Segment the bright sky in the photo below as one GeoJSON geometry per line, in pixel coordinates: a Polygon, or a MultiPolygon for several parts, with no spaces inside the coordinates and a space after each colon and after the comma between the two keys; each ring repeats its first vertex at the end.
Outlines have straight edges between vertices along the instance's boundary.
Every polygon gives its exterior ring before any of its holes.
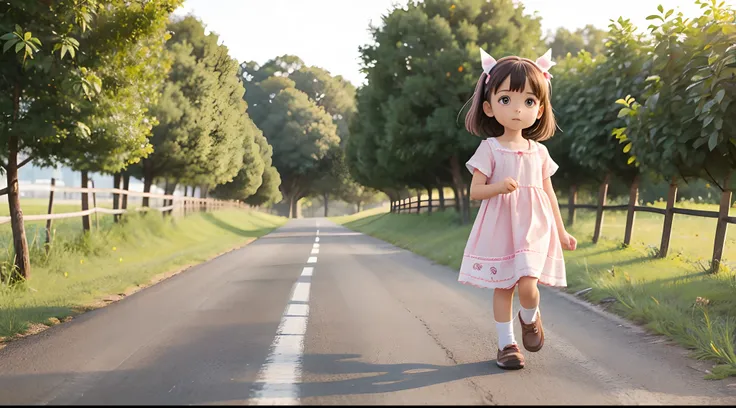
{"type": "MultiPolygon", "coordinates": [[[[359,71],[360,64],[358,47],[370,43],[371,39],[368,29],[370,23],[380,24],[382,15],[392,8],[392,4],[406,5],[406,0],[185,0],[184,6],[175,13],[181,15],[192,13],[202,20],[208,29],[216,32],[235,58],[241,61],[252,60],[262,63],[276,56],[287,54],[297,55],[307,64],[321,67],[336,75],[342,75],[357,86],[364,82],[364,77],[359,71]]],[[[610,20],[623,15],[644,31],[649,24],[645,17],[657,13],[658,4],[681,11],[687,16],[697,15],[699,9],[694,0],[516,0],[524,5],[527,13],[537,12],[542,18],[543,33],[561,26],[572,30],[590,24],[606,30],[610,20]]],[[[736,5],[736,0],[727,0],[727,4],[736,5]]]]}

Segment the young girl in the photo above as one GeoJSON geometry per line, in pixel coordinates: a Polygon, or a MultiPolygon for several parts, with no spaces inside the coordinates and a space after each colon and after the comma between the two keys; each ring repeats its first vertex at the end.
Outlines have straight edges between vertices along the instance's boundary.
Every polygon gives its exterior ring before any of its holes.
{"type": "Polygon", "coordinates": [[[576,239],[566,232],[550,178],[559,168],[540,141],[548,140],[554,133],[556,125],[550,101],[550,84],[551,50],[535,61],[510,55],[497,61],[481,49],[483,71],[477,83],[472,105],[465,122],[467,131],[485,138],[465,166],[473,174],[469,198],[482,201],[465,249],[458,280],[463,283],[494,290],[493,307],[498,336],[497,365],[503,368],[515,369],[524,367],[524,357],[514,339],[512,307],[514,289],[518,284],[521,307],[519,314],[524,348],[531,352],[538,352],[544,344],[544,334],[539,307],[538,282],[551,286],[566,287],[566,271],[561,248],[575,250],[576,239]]]}

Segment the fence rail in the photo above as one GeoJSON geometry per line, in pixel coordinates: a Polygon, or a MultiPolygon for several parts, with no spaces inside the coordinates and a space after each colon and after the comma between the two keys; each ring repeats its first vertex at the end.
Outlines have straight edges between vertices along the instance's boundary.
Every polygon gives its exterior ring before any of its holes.
{"type": "MultiPolygon", "coordinates": [[[[238,201],[170,195],[133,191],[116,188],[62,187],[56,185],[53,178],[49,186],[34,185],[30,186],[23,186],[22,191],[49,192],[48,214],[23,215],[23,220],[28,221],[47,221],[46,228],[46,243],[50,243],[51,237],[51,226],[53,220],[76,218],[83,218],[83,229],[90,230],[89,216],[95,214],[107,214],[115,216],[115,222],[119,221],[120,216],[133,210],[138,212],[147,211],[157,211],[163,214],[174,215],[183,215],[194,212],[208,212],[213,210],[229,208],[248,208],[250,207],[238,201]],[[53,214],[54,196],[56,192],[63,193],[82,193],[82,211],[53,214]],[[157,207],[147,206],[137,207],[131,210],[127,208],[127,197],[136,197],[160,199],[164,199],[164,205],[157,207]],[[113,198],[113,209],[98,207],[96,194],[111,194],[113,198]],[[93,208],[88,208],[88,194],[92,195],[93,208]]],[[[12,216],[0,216],[0,225],[12,222],[12,216]]],[[[100,221],[96,221],[97,229],[100,221]]]]}
{"type": "MultiPolygon", "coordinates": [[[[677,192],[677,184],[672,181],[668,194],[666,208],[658,208],[638,205],[638,178],[633,181],[630,192],[629,203],[621,205],[606,205],[609,177],[606,178],[600,188],[597,204],[576,204],[577,189],[574,185],[569,192],[569,203],[560,204],[560,208],[566,208],[568,213],[568,225],[574,224],[577,209],[596,210],[596,220],[593,238],[594,243],[598,242],[601,233],[605,211],[627,211],[627,217],[624,240],[625,245],[629,245],[634,231],[635,216],[636,212],[646,212],[664,215],[662,236],[658,254],[660,258],[666,257],[668,252],[674,215],[678,214],[718,220],[715,235],[713,253],[711,260],[712,271],[718,271],[724,249],[728,224],[736,224],[736,217],[728,216],[732,198],[732,193],[729,189],[722,192],[719,211],[711,211],[679,208],[675,207],[677,192]]],[[[414,213],[429,212],[442,207],[457,207],[457,198],[449,198],[441,201],[437,199],[422,199],[418,197],[410,197],[400,200],[391,202],[391,213],[414,213]]],[[[479,202],[475,201],[470,205],[477,208],[479,202]]]]}

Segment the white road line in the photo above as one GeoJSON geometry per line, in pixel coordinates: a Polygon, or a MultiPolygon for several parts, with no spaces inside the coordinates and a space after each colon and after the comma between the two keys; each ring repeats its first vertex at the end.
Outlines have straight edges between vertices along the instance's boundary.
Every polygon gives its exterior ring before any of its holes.
{"type": "MultiPolygon", "coordinates": [[[[256,383],[261,387],[253,395],[249,402],[252,405],[299,405],[299,389],[298,385],[301,381],[302,369],[302,359],[309,312],[308,304],[311,286],[310,280],[314,272],[314,266],[304,266],[300,277],[308,281],[299,281],[294,284],[289,303],[284,312],[268,357],[259,374],[256,383]]],[[[307,264],[317,264],[317,256],[309,256],[307,264]]],[[[315,243],[311,254],[319,253],[319,244],[315,243]]],[[[319,236],[314,240],[319,243],[319,236]]]]}
{"type": "Polygon", "coordinates": [[[308,282],[297,282],[295,286],[291,300],[293,302],[307,302],[309,299],[309,292],[311,284],[308,282]]]}
{"type": "Polygon", "coordinates": [[[291,316],[304,316],[304,317],[308,316],[309,308],[309,306],[305,304],[290,304],[286,312],[286,315],[291,316]]]}

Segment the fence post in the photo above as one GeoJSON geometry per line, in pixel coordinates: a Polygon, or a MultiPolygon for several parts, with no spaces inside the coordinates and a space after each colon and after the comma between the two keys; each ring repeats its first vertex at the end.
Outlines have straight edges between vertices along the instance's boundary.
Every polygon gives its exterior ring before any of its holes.
{"type": "Polygon", "coordinates": [[[576,217],[576,210],[575,206],[576,204],[578,191],[577,190],[577,185],[572,185],[569,190],[568,207],[568,228],[572,227],[575,221],[576,217]]]}
{"type": "Polygon", "coordinates": [[[421,211],[421,190],[417,190],[417,213],[418,215],[421,211]]]}
{"type": "Polygon", "coordinates": [[[625,233],[624,242],[625,245],[630,245],[631,241],[632,235],[635,219],[635,208],[638,204],[638,200],[639,190],[638,191],[640,176],[636,175],[632,182],[630,190],[630,196],[628,205],[628,209],[625,233]]]}
{"type": "Polygon", "coordinates": [[[720,268],[721,260],[723,254],[727,232],[729,211],[732,198],[732,192],[728,185],[729,180],[727,178],[724,186],[725,190],[722,192],[719,211],[719,216],[716,230],[713,255],[711,265],[711,272],[714,273],[718,272],[720,268]]]}
{"type": "MultiPolygon", "coordinates": [[[[48,253],[50,249],[51,235],[52,219],[48,219],[46,223],[46,253],[48,253]]],[[[52,189],[50,189],[48,209],[48,215],[51,215],[53,211],[53,207],[54,193],[53,187],[55,187],[55,178],[51,178],[51,184],[52,189]]]]}
{"type": "Polygon", "coordinates": [[[93,204],[93,208],[95,208],[95,218],[96,230],[100,231],[99,230],[99,221],[98,214],[96,211],[96,192],[94,191],[95,187],[94,179],[90,179],[89,182],[91,183],[93,191],[92,194],[93,204]]]}
{"type": "Polygon", "coordinates": [[[431,214],[432,212],[433,207],[432,198],[432,189],[431,187],[427,189],[428,193],[428,213],[431,214]]]}
{"type": "MultiPolygon", "coordinates": [[[[86,211],[89,210],[88,192],[83,192],[81,198],[81,203],[82,211],[86,211]]],[[[88,232],[90,229],[90,222],[89,215],[85,215],[82,217],[83,227],[83,231],[88,232]]],[[[82,171],[81,176],[82,188],[88,188],[88,171],[82,171]]]]}
{"type": "Polygon", "coordinates": [[[602,184],[600,188],[599,195],[597,212],[596,217],[595,229],[593,239],[593,243],[597,243],[600,237],[604,216],[604,212],[603,207],[605,206],[608,187],[610,179],[610,173],[607,173],[602,184]]]}
{"type": "MultiPolygon", "coordinates": [[[[122,190],[126,192],[122,196],[122,200],[121,209],[123,210],[127,210],[128,198],[129,186],[129,182],[130,176],[125,174],[121,177],[123,177],[123,185],[122,190]]],[[[119,218],[123,217],[121,215],[119,218]]]]}
{"type": "MultiPolygon", "coordinates": [[[[115,173],[113,177],[113,189],[120,189],[121,180],[122,178],[121,173],[115,173]]],[[[117,193],[113,193],[113,209],[117,211],[120,207],[121,194],[117,193]]],[[[117,213],[114,216],[114,222],[118,224],[120,216],[117,213]]]]}
{"type": "Polygon", "coordinates": [[[658,257],[661,258],[665,258],[668,252],[670,241],[672,226],[674,215],[673,209],[676,201],[677,191],[677,183],[675,178],[673,177],[671,181],[668,196],[666,211],[665,215],[660,249],[658,257]]]}

